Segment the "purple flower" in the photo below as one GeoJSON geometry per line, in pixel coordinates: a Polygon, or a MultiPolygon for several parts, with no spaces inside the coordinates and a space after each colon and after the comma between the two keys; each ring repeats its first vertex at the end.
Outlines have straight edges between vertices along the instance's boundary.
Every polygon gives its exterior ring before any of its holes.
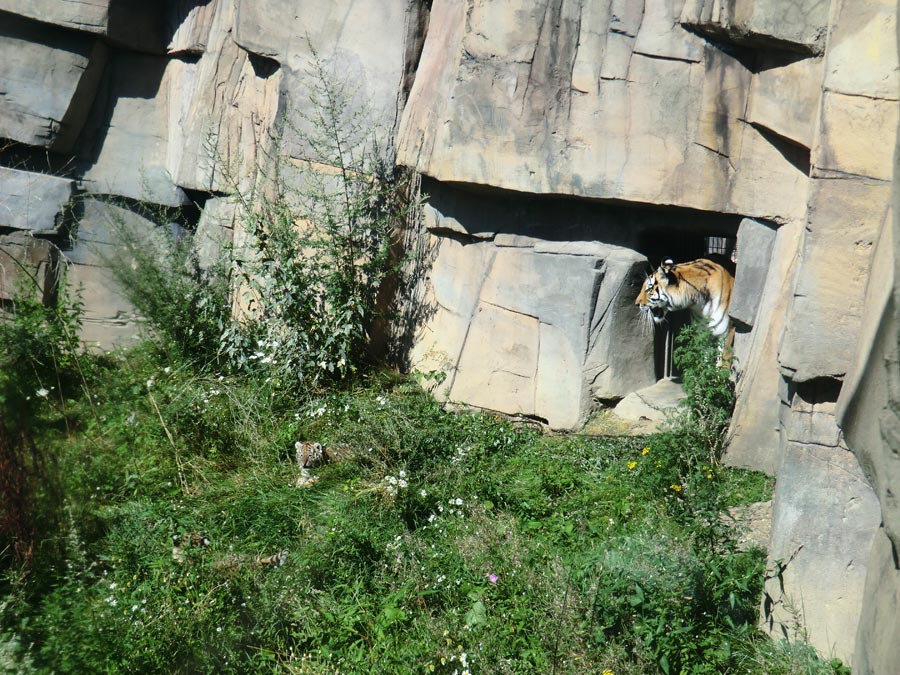
{"type": "Polygon", "coordinates": [[[488,575],[485,575],[488,579],[491,584],[495,584],[497,583],[499,578],[497,574],[493,573],[492,573],[488,575]]]}

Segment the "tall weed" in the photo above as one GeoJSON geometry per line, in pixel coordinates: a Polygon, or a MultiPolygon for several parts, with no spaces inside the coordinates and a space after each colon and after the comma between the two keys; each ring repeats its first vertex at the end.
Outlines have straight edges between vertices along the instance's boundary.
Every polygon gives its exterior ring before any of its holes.
{"type": "Polygon", "coordinates": [[[171,225],[173,215],[168,208],[111,200],[109,214],[108,223],[115,245],[101,256],[124,295],[137,311],[160,347],[196,364],[203,369],[225,366],[220,356],[221,336],[232,320],[230,280],[226,261],[218,260],[209,269],[200,269],[190,237],[171,225]],[[132,220],[128,213],[135,213],[140,217],[132,220]]]}
{"type": "Polygon", "coordinates": [[[158,226],[148,229],[123,217],[111,219],[118,251],[106,258],[118,284],[166,349],[212,370],[238,372],[270,383],[276,389],[344,379],[368,363],[369,335],[378,316],[377,295],[391,269],[390,252],[394,234],[417,207],[409,174],[395,165],[367,109],[353,95],[350,83],[329,73],[329,64],[314,51],[308,77],[310,96],[298,123],[283,121],[283,130],[303,156],[293,159],[279,142],[254,181],[234,174],[224,163],[220,170],[232,187],[236,215],[235,240],[214,264],[201,269],[188,236],[176,236],[168,225],[172,218],[171,210],[121,203],[158,226]]]}
{"type": "Polygon", "coordinates": [[[62,504],[54,456],[35,441],[34,432],[44,411],[50,406],[65,408],[69,400],[82,392],[91,400],[85,368],[88,360],[84,358],[78,337],[82,314],[82,304],[79,297],[69,292],[61,275],[59,293],[44,293],[34,276],[24,266],[21,271],[21,283],[0,315],[0,563],[29,566],[42,542],[48,554],[62,504]],[[46,303],[44,298],[56,299],[55,303],[46,303]]]}
{"type": "Polygon", "coordinates": [[[304,157],[294,160],[285,159],[277,150],[272,171],[261,188],[247,194],[235,183],[244,216],[242,226],[245,242],[235,248],[234,262],[240,303],[245,315],[224,332],[225,351],[236,366],[247,371],[261,370],[282,381],[311,383],[346,378],[366,362],[369,338],[377,315],[377,295],[386,276],[391,272],[389,261],[392,239],[417,204],[411,197],[410,174],[394,166],[365,106],[355,99],[349,83],[328,72],[328,64],[314,51],[308,78],[311,94],[298,124],[284,123],[304,157]]]}

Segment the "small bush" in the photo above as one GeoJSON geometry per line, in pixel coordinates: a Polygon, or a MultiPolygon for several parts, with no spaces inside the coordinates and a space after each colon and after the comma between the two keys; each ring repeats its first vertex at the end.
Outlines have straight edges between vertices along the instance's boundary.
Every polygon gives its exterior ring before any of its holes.
{"type": "Polygon", "coordinates": [[[30,279],[16,291],[12,300],[0,317],[0,410],[7,428],[26,428],[34,417],[37,410],[49,400],[63,401],[74,396],[86,384],[81,369],[81,345],[79,336],[83,311],[83,304],[77,294],[71,294],[66,287],[64,275],[60,282],[61,289],[58,302],[51,305],[45,304],[36,280],[30,279]]]}
{"type": "Polygon", "coordinates": [[[294,384],[301,380],[306,384],[345,378],[365,363],[370,332],[377,317],[377,293],[390,270],[389,257],[392,238],[416,204],[411,199],[410,174],[392,165],[366,109],[355,101],[350,85],[327,71],[327,64],[314,52],[309,76],[310,98],[299,125],[287,125],[305,156],[294,163],[277,157],[267,190],[238,194],[244,214],[245,245],[236,247],[234,262],[240,302],[246,313],[240,322],[232,323],[224,335],[224,349],[233,363],[247,372],[261,371],[279,381],[294,384]]]}
{"type": "Polygon", "coordinates": [[[111,210],[108,223],[116,245],[112,250],[103,254],[103,259],[126,298],[132,304],[163,350],[172,352],[181,359],[194,361],[200,369],[225,367],[220,354],[222,334],[231,323],[231,284],[226,261],[220,260],[206,270],[200,269],[191,246],[191,237],[178,234],[170,225],[173,215],[168,209],[146,205],[135,206],[123,201],[117,204],[113,199],[110,204],[120,206],[123,210],[111,210]],[[142,220],[133,222],[123,215],[126,210],[136,209],[142,220]],[[147,221],[157,224],[153,229],[146,229],[147,221]]]}
{"type": "Polygon", "coordinates": [[[682,383],[686,396],[686,418],[682,426],[708,453],[708,462],[713,463],[718,461],[734,404],[734,391],[730,368],[723,364],[722,359],[724,348],[722,339],[717,339],[702,322],[695,322],[684,328],[676,338],[674,357],[675,364],[682,372],[682,383]]]}
{"type": "Polygon", "coordinates": [[[237,217],[235,244],[224,248],[221,258],[205,270],[199,267],[188,236],[173,236],[171,210],[121,203],[158,226],[150,231],[114,216],[111,223],[118,249],[106,259],[120,287],[158,339],[161,347],[210,370],[238,372],[271,383],[276,390],[344,379],[367,363],[369,336],[378,317],[377,295],[385,278],[392,270],[389,260],[393,234],[416,208],[409,173],[394,166],[365,107],[356,102],[350,84],[328,72],[328,64],[315,54],[308,77],[311,94],[300,125],[283,123],[304,156],[296,161],[275,148],[268,169],[256,182],[231,174],[228,165],[220,169],[233,186],[237,217]]]}

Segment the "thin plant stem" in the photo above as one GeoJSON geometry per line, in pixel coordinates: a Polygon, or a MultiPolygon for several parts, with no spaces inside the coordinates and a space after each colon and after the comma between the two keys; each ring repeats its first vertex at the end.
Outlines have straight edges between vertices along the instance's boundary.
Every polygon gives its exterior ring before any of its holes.
{"type": "Polygon", "coordinates": [[[174,440],[173,436],[167,426],[162,415],[159,407],[151,391],[148,388],[148,396],[156,412],[168,440],[173,449],[174,456],[176,464],[179,481],[183,494],[187,494],[188,487],[184,472],[184,467],[177,445],[174,440]]]}

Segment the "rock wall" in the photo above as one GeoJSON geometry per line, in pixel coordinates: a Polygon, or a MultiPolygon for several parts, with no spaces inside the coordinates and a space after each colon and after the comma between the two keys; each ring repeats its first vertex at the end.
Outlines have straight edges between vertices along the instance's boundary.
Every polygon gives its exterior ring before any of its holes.
{"type": "MultiPolygon", "coordinates": [[[[763,600],[764,626],[776,635],[793,635],[799,627],[821,651],[853,662],[857,672],[891,673],[897,660],[898,534],[897,327],[892,290],[894,255],[891,200],[898,107],[897,6],[893,0],[355,0],[298,3],[285,0],[87,0],[0,0],[0,250],[37,273],[50,301],[60,261],[83,290],[87,311],[85,339],[105,346],[127,342],[138,330],[138,317],[111,285],[102,254],[116,243],[108,225],[122,219],[149,228],[141,213],[150,204],[195,233],[199,256],[206,261],[234,234],[234,192],[257,183],[260,167],[273,156],[299,162],[311,159],[297,134],[310,93],[308,71],[315,53],[370,106],[392,140],[397,162],[420,173],[426,201],[420,229],[406,233],[416,271],[401,360],[406,368],[443,375],[434,395],[459,403],[545,420],[553,429],[576,429],[599,403],[612,402],[656,380],[660,347],[641,330],[632,301],[650,261],[693,258],[708,251],[706,237],[736,238],[738,268],[732,313],[737,328],[738,398],[725,461],[777,476],[770,562],[787,561],[763,600]]],[[[0,297],[9,298],[20,268],[0,253],[0,297]]]]}

